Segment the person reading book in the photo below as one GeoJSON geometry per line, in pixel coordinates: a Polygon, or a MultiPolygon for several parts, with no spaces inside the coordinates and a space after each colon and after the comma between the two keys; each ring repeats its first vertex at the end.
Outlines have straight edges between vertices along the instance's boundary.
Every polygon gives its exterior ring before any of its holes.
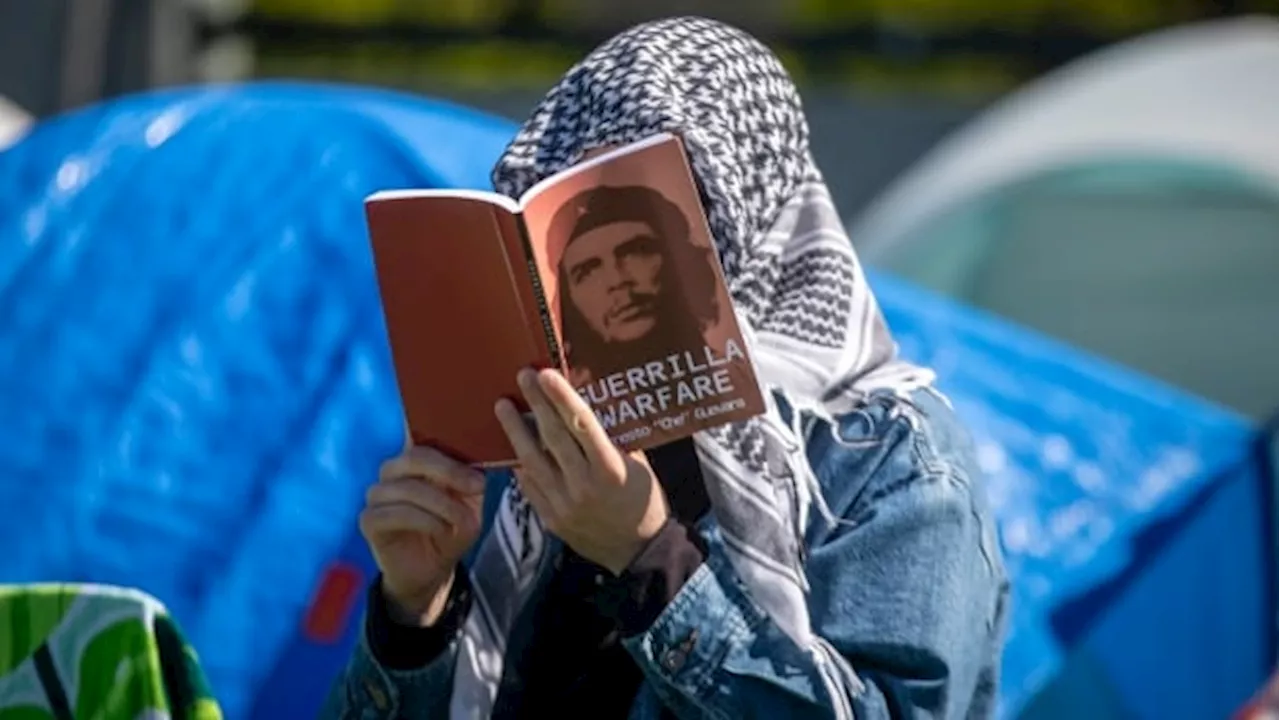
{"type": "MultiPolygon", "coordinates": [[[[994,714],[1007,591],[1005,572],[970,439],[927,371],[900,358],[811,155],[800,97],[779,61],[763,44],[737,29],[706,19],[676,18],[642,24],[610,39],[569,70],[535,109],[493,169],[494,188],[512,199],[591,154],[669,131],[681,137],[696,178],[720,266],[767,395],[767,410],[643,451],[624,452],[613,444],[583,398],[557,368],[520,371],[517,387],[536,419],[536,436],[509,398],[493,408],[517,457],[517,471],[481,471],[434,448],[412,447],[388,462],[370,491],[359,524],[382,573],[369,588],[367,616],[356,649],[329,697],[328,718],[494,717],[979,718],[994,714]]],[[[648,249],[635,255],[636,298],[658,262],[648,249]]],[[[642,335],[640,322],[617,337],[642,335]]]]}
{"type": "Polygon", "coordinates": [[[690,224],[679,208],[654,189],[646,186],[603,186],[589,188],[568,199],[557,211],[549,225],[551,265],[557,268],[559,294],[555,302],[566,341],[566,355],[573,372],[570,379],[577,388],[627,368],[631,357],[664,357],[687,348],[705,346],[704,332],[719,320],[715,277],[710,254],[689,241],[690,224]],[[693,277],[682,283],[672,276],[678,267],[693,277]]]}

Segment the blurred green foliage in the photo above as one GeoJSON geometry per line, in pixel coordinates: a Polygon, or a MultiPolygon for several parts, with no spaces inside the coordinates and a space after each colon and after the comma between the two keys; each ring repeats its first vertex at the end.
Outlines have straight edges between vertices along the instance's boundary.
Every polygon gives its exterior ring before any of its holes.
{"type": "Polygon", "coordinates": [[[996,95],[1076,55],[1141,32],[1215,15],[1254,12],[1275,15],[1277,5],[1260,0],[1238,0],[1228,6],[1219,0],[698,0],[609,3],[593,0],[252,0],[247,26],[254,37],[259,76],[303,76],[413,87],[429,79],[453,86],[489,90],[546,85],[602,38],[636,21],[677,11],[717,17],[747,28],[770,43],[800,83],[824,81],[863,89],[979,97],[996,95]]]}
{"type": "MultiPolygon", "coordinates": [[[[751,18],[766,26],[757,29],[784,32],[803,30],[832,31],[875,25],[908,26],[924,31],[994,30],[1023,31],[1050,24],[1063,24],[1089,32],[1119,36],[1224,12],[1276,14],[1276,3],[1263,0],[1247,0],[1230,3],[1194,0],[777,0],[743,3],[689,0],[679,4],[680,11],[732,19],[751,18]]],[[[576,24],[579,17],[618,18],[617,24],[626,24],[636,19],[637,11],[620,3],[607,5],[595,0],[326,0],[251,0],[252,12],[264,17],[354,26],[413,24],[474,30],[495,29],[515,15],[551,24],[562,23],[576,24]]]]}

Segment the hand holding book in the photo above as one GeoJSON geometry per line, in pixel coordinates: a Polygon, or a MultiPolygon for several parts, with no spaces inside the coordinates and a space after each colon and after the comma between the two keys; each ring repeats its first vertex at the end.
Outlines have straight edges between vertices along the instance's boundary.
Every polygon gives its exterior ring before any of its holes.
{"type": "Polygon", "coordinates": [[[623,453],[615,446],[586,402],[558,370],[521,371],[517,382],[536,419],[538,438],[529,430],[514,402],[505,398],[495,405],[495,413],[520,462],[515,472],[521,490],[548,529],[585,558],[620,576],[649,540],[661,530],[670,515],[664,491],[642,452],[623,453]]]}
{"type": "Polygon", "coordinates": [[[382,573],[382,593],[389,602],[388,612],[398,623],[414,626],[426,626],[434,623],[442,610],[451,586],[455,567],[478,537],[481,529],[481,510],[485,485],[483,474],[431,448],[410,446],[400,455],[384,463],[379,471],[379,481],[366,492],[366,504],[359,518],[359,527],[382,573]]]}

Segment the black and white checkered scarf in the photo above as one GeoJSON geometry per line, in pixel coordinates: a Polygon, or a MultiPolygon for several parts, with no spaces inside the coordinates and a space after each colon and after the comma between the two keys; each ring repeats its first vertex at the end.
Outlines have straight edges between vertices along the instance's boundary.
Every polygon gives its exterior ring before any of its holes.
{"type": "MultiPolygon", "coordinates": [[[[785,395],[791,407],[823,416],[853,406],[870,390],[884,388],[903,393],[931,383],[931,373],[901,361],[810,153],[807,125],[796,88],[775,56],[761,43],[737,29],[700,18],[675,18],[639,25],[609,40],[570,70],[534,110],[493,170],[495,189],[514,198],[540,180],[577,162],[587,149],[631,143],[665,130],[680,135],[689,154],[730,292],[765,387],[785,395]]],[[[787,424],[773,411],[763,417],[697,434],[695,441],[713,511],[730,563],[757,602],[795,643],[812,653],[839,705],[858,681],[836,651],[810,630],[801,542],[811,509],[829,516],[807,462],[799,423],[787,424]]],[[[543,527],[513,484],[505,492],[493,528],[482,543],[472,570],[474,603],[461,635],[452,700],[453,718],[488,717],[501,678],[508,633],[531,592],[546,549],[543,527]]]]}

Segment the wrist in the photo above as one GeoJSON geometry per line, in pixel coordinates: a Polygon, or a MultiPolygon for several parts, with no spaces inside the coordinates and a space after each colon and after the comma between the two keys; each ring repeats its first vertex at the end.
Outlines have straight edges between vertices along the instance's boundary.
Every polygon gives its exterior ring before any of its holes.
{"type": "Polygon", "coordinates": [[[619,577],[624,574],[633,561],[643,550],[648,540],[639,539],[619,549],[614,556],[599,564],[614,576],[619,577]]]}
{"type": "Polygon", "coordinates": [[[624,574],[636,559],[657,536],[661,534],[670,519],[669,515],[663,515],[640,529],[632,540],[620,549],[616,556],[602,566],[616,576],[620,576],[624,574]]]}
{"type": "Polygon", "coordinates": [[[396,624],[412,627],[430,627],[436,624],[444,612],[454,580],[454,571],[451,570],[443,579],[415,592],[407,592],[396,589],[386,581],[385,575],[382,582],[383,597],[388,617],[396,624]]]}

